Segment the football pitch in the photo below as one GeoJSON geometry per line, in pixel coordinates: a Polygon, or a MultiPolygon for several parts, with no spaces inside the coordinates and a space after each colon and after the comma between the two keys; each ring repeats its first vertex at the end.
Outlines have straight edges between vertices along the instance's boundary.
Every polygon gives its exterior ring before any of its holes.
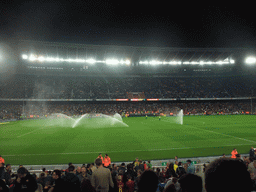
{"type": "Polygon", "coordinates": [[[162,117],[160,121],[158,117],[133,117],[123,118],[123,122],[129,126],[110,126],[96,127],[92,125],[101,124],[98,118],[91,119],[90,124],[86,123],[80,124],[74,128],[70,126],[56,125],[45,126],[46,119],[17,121],[0,124],[0,153],[7,163],[14,165],[37,165],[66,164],[70,162],[74,164],[93,163],[99,153],[108,154],[113,162],[133,161],[137,157],[143,160],[168,159],[173,159],[176,155],[180,158],[215,156],[225,154],[229,156],[233,148],[237,148],[238,153],[244,154],[249,152],[251,146],[255,147],[256,141],[256,116],[244,115],[228,115],[224,116],[184,116],[183,125],[176,124],[174,117],[162,117]]]}

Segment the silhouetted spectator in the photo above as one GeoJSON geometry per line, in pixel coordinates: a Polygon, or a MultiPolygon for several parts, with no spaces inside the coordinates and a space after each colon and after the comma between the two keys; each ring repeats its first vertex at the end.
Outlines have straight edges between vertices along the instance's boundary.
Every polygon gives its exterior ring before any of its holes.
{"type": "Polygon", "coordinates": [[[65,185],[65,190],[68,191],[80,191],[80,181],[78,177],[74,172],[75,168],[72,164],[68,169],[68,171],[64,177],[63,178],[65,185]]]}
{"type": "Polygon", "coordinates": [[[178,168],[176,170],[177,177],[179,178],[183,175],[186,174],[185,168],[182,166],[182,162],[179,162],[178,164],[178,168]]]}
{"type": "Polygon", "coordinates": [[[123,171],[123,175],[124,174],[126,170],[125,163],[122,163],[120,167],[118,169],[118,174],[121,169],[123,171]]]}
{"type": "Polygon", "coordinates": [[[190,173],[183,175],[179,180],[178,182],[180,183],[180,187],[182,191],[183,192],[202,192],[203,187],[202,182],[202,178],[199,176],[192,174],[188,174],[190,173]]]}
{"type": "Polygon", "coordinates": [[[95,188],[91,185],[91,183],[89,179],[84,179],[81,184],[81,192],[96,192],[95,188]]]}
{"type": "Polygon", "coordinates": [[[91,176],[92,175],[91,164],[87,164],[87,168],[86,166],[87,171],[86,169],[87,174],[89,174],[91,176]]]}
{"type": "Polygon", "coordinates": [[[5,174],[4,163],[0,163],[0,179],[3,179],[1,180],[5,179],[5,174]]]}
{"type": "Polygon", "coordinates": [[[4,178],[7,185],[10,186],[11,174],[11,165],[9,164],[7,164],[5,170],[5,178],[4,178]]]}
{"type": "Polygon", "coordinates": [[[138,184],[138,192],[156,192],[158,185],[158,178],[156,174],[152,171],[151,170],[147,170],[143,172],[139,179],[138,184]]]}
{"type": "Polygon", "coordinates": [[[170,162],[169,167],[166,172],[166,178],[175,177],[177,177],[177,173],[176,175],[174,168],[174,164],[172,162],[171,164],[170,162]]]}
{"type": "Polygon", "coordinates": [[[249,172],[247,170],[245,165],[242,161],[230,158],[219,158],[208,165],[205,172],[205,188],[207,192],[216,192],[237,191],[250,192],[252,188],[252,184],[249,172]]]}
{"type": "Polygon", "coordinates": [[[0,179],[0,191],[3,192],[9,192],[9,188],[7,187],[5,182],[4,181],[0,179]]]}
{"type": "Polygon", "coordinates": [[[164,191],[165,192],[176,192],[177,191],[174,185],[175,184],[170,184],[172,185],[167,185],[169,186],[165,188],[164,191]]]}

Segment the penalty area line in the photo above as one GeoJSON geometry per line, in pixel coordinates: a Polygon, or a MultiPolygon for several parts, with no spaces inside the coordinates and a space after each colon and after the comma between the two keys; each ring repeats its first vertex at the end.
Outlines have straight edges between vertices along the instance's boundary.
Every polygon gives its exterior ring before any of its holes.
{"type": "MultiPolygon", "coordinates": [[[[39,154],[27,154],[9,155],[1,155],[4,156],[35,156],[52,155],[80,155],[89,154],[110,153],[115,153],[132,152],[137,152],[154,151],[163,151],[176,150],[193,149],[199,149],[211,147],[215,147],[216,149],[216,146],[204,146],[206,147],[191,147],[173,148],[155,149],[142,150],[138,150],[120,151],[111,151],[101,152],[103,151],[95,152],[81,152],[61,153],[57,153],[39,154]]],[[[245,145],[250,145],[248,144],[233,144],[231,145],[227,145],[217,146],[218,147],[234,146],[245,145]]]]}

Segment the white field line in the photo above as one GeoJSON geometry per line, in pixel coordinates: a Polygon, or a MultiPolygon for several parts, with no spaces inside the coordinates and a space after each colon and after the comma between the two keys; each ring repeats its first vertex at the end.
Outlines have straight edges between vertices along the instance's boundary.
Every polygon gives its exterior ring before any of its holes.
{"type": "Polygon", "coordinates": [[[254,143],[256,143],[256,141],[249,140],[247,139],[234,136],[229,135],[222,133],[220,133],[208,130],[197,128],[193,126],[189,126],[192,127],[195,129],[201,130],[204,131],[213,133],[221,135],[224,135],[228,137],[232,137],[233,138],[242,140],[254,143]]]}
{"type": "Polygon", "coordinates": [[[39,130],[44,129],[42,128],[38,129],[32,131],[25,134],[23,134],[19,136],[16,137],[18,138],[24,136],[39,130]]]}
{"type": "MultiPolygon", "coordinates": [[[[161,151],[176,150],[193,149],[201,149],[207,147],[216,147],[214,146],[206,146],[202,147],[190,147],[174,148],[155,149],[141,150],[137,150],[121,151],[105,151],[108,153],[115,153],[132,152],[137,152],[154,151],[161,151]]],[[[39,154],[26,154],[10,155],[1,155],[4,156],[35,156],[52,155],[70,155],[87,154],[92,154],[96,153],[97,154],[102,153],[106,153],[101,151],[102,152],[79,152],[63,153],[55,153],[39,154]]],[[[230,145],[223,145],[219,147],[230,146],[247,145],[249,144],[234,144],[230,145]]]]}
{"type": "MultiPolygon", "coordinates": [[[[254,141],[243,138],[238,137],[225,134],[224,133],[220,133],[208,130],[202,129],[189,125],[191,128],[192,126],[194,130],[195,129],[199,130],[213,133],[221,135],[223,135],[237,139],[238,139],[250,142],[255,143],[256,143],[256,141],[254,141]]],[[[163,122],[167,122],[169,121],[165,121],[163,122]]]]}

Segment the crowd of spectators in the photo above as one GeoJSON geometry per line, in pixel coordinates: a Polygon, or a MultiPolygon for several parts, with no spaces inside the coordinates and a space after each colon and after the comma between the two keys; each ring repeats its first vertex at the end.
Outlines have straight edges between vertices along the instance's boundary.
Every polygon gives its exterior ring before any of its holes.
{"type": "Polygon", "coordinates": [[[119,165],[112,163],[107,154],[104,158],[100,154],[96,159],[94,163],[75,167],[72,163],[69,163],[67,169],[61,170],[48,171],[43,168],[42,172],[38,175],[29,172],[24,166],[20,165],[16,173],[12,173],[11,164],[5,164],[4,159],[0,157],[0,191],[6,192],[27,191],[32,192],[36,191],[41,192],[70,191],[113,192],[184,192],[200,192],[204,191],[211,192],[221,191],[219,192],[236,191],[250,192],[256,190],[256,163],[255,152],[253,146],[249,153],[249,157],[245,156],[242,159],[240,154],[237,154],[235,158],[230,158],[224,156],[213,161],[204,168],[204,187],[203,184],[203,178],[195,172],[195,168],[190,159],[183,164],[176,155],[174,162],[168,162],[165,168],[160,171],[160,168],[154,169],[149,161],[143,161],[137,158],[131,163],[127,164],[123,163],[119,165]]]}
{"type": "Polygon", "coordinates": [[[61,113],[65,114],[69,116],[77,115],[81,115],[87,113],[102,113],[108,115],[113,115],[116,113],[123,115],[128,113],[129,115],[134,114],[161,114],[165,114],[169,115],[171,113],[177,114],[178,109],[183,109],[184,115],[199,114],[247,114],[247,113],[251,114],[251,108],[254,115],[255,112],[256,104],[249,101],[229,101],[225,102],[221,101],[220,102],[214,101],[216,102],[171,102],[167,103],[159,102],[150,103],[144,102],[130,102],[102,103],[93,103],[63,102],[26,102],[23,106],[23,102],[2,102],[0,109],[0,119],[5,119],[18,118],[21,116],[39,115],[40,117],[51,114],[56,113],[61,113]]]}
{"type": "Polygon", "coordinates": [[[116,99],[127,98],[127,93],[132,92],[144,92],[146,98],[219,98],[242,97],[246,97],[255,96],[256,92],[253,87],[256,83],[254,79],[241,76],[229,77],[179,77],[128,77],[90,77],[52,76],[20,75],[17,75],[12,78],[7,80],[0,77],[0,98],[14,98],[47,99],[116,99]]]}

